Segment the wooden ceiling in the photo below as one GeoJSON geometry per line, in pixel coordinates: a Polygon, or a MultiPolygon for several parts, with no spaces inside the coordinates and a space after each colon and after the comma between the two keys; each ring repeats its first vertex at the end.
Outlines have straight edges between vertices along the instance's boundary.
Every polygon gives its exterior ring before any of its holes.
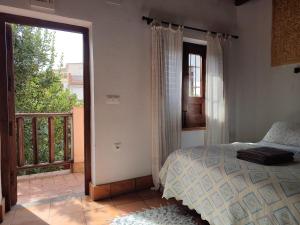
{"type": "Polygon", "coordinates": [[[234,0],[236,6],[239,6],[251,0],[234,0]]]}

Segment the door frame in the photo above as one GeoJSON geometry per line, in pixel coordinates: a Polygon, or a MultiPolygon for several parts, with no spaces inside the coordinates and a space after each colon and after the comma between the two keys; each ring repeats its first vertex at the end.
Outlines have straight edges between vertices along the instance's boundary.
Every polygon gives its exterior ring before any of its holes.
{"type": "MultiPolygon", "coordinates": [[[[28,17],[4,13],[0,13],[0,30],[7,23],[11,23],[38,27],[59,30],[63,31],[79,33],[83,35],[83,75],[84,97],[84,170],[85,190],[85,194],[88,195],[89,193],[89,184],[91,181],[91,87],[90,80],[91,82],[90,73],[90,49],[89,28],[80,26],[50,21],[28,17]]],[[[5,33],[1,32],[0,43],[1,54],[5,55],[5,33]]],[[[6,68],[6,59],[0,59],[0,68],[6,68]]],[[[3,107],[0,107],[0,116],[3,112],[5,114],[7,110],[3,107]]],[[[7,96],[1,96],[3,95],[0,91],[0,100],[7,96]]],[[[5,73],[7,70],[1,70],[0,73],[5,73]]],[[[5,74],[0,74],[0,77],[5,77],[5,74]]]]}

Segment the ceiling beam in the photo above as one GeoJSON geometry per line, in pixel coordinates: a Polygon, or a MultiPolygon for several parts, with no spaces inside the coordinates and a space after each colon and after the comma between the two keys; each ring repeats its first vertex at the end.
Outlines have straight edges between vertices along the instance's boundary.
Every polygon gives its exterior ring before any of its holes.
{"type": "Polygon", "coordinates": [[[238,6],[239,6],[251,0],[235,0],[235,5],[238,6]]]}

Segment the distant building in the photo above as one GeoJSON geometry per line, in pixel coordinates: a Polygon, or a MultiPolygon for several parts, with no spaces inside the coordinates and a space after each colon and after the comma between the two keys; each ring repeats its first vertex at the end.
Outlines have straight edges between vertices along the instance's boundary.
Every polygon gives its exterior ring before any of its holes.
{"type": "Polygon", "coordinates": [[[76,94],[79,100],[83,100],[83,63],[67,63],[65,68],[64,68],[61,70],[62,74],[62,81],[64,88],[69,89],[72,93],[76,94]]]}

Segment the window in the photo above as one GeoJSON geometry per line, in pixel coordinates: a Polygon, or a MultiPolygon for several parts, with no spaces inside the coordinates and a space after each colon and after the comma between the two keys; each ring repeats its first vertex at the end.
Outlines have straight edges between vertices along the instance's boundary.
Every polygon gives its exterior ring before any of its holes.
{"type": "Polygon", "coordinates": [[[182,125],[183,129],[192,129],[203,128],[206,126],[205,109],[205,85],[206,63],[206,46],[184,42],[183,45],[183,69],[182,76],[183,74],[182,97],[182,125]]]}

